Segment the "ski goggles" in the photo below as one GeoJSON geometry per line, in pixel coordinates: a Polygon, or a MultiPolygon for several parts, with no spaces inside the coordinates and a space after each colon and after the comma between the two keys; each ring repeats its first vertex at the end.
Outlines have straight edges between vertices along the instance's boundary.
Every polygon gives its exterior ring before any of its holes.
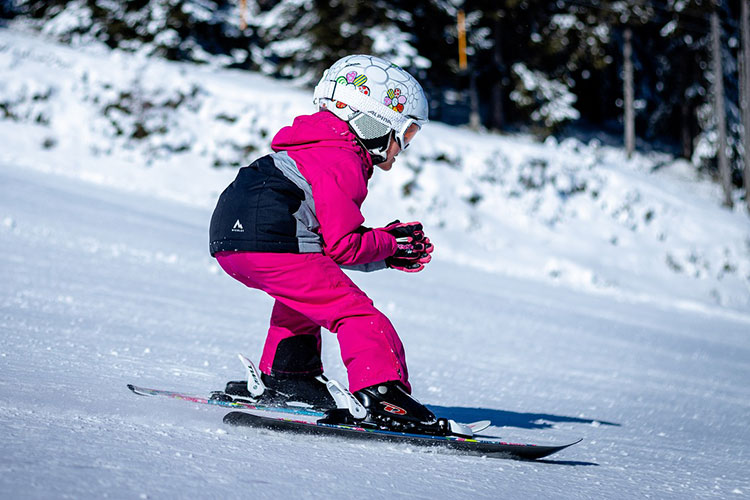
{"type": "Polygon", "coordinates": [[[394,130],[393,133],[395,139],[402,150],[407,149],[414,136],[421,130],[423,122],[414,118],[410,117],[406,124],[405,129],[400,133],[394,130]],[[409,130],[414,124],[417,127],[413,133],[409,133],[409,130]]]}

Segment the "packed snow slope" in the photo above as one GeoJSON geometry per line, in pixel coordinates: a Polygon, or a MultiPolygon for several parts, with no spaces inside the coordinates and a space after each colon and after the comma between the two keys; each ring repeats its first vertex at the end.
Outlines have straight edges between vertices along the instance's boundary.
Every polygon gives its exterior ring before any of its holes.
{"type": "MultiPolygon", "coordinates": [[[[207,253],[207,226],[214,197],[234,175],[232,170],[210,168],[212,140],[191,113],[205,113],[206,124],[225,123],[224,138],[240,133],[231,120],[215,118],[205,102],[165,112],[162,141],[183,130],[188,148],[172,152],[154,147],[158,134],[135,140],[124,134],[107,138],[96,121],[103,94],[77,100],[77,90],[96,73],[110,82],[126,81],[134,65],[160,77],[141,80],[168,87],[175,81],[197,81],[213,107],[252,112],[252,102],[280,94],[282,103],[302,103],[301,91],[252,76],[132,58],[99,50],[81,53],[0,28],[0,90],[7,117],[0,124],[0,498],[26,498],[298,498],[741,498],[750,492],[750,314],[747,309],[746,215],[719,210],[713,186],[693,177],[684,165],[669,163],[650,173],[660,160],[615,161],[618,151],[580,143],[536,144],[525,138],[497,138],[436,125],[423,131],[426,144],[456,152],[456,157],[429,157],[420,170],[418,143],[400,158],[403,168],[375,176],[366,214],[373,225],[407,215],[431,221],[437,248],[429,268],[415,276],[394,271],[351,275],[393,321],[405,343],[415,395],[441,415],[465,421],[489,418],[495,424],[486,432],[515,441],[562,443],[581,437],[581,443],[541,463],[475,458],[394,444],[354,442],[227,427],[220,422],[225,410],[177,401],[133,396],[125,383],[203,393],[243,374],[235,353],[259,356],[271,306],[270,299],[225,277],[207,253]],[[494,178],[467,175],[475,158],[496,158],[494,178]],[[632,197],[619,213],[608,210],[617,196],[632,197]],[[47,97],[22,97],[36,84],[47,97]],[[726,256],[723,274],[711,259],[726,256]],[[534,158],[527,181],[517,180],[534,158]],[[562,170],[573,184],[562,190],[562,170]]],[[[323,354],[329,376],[346,380],[334,336],[326,333],[323,354]]],[[[279,104],[275,113],[257,115],[269,132],[304,106],[279,104]]],[[[124,128],[130,114],[113,122],[124,128]]]]}
{"type": "MultiPolygon", "coordinates": [[[[495,425],[488,432],[511,440],[561,443],[580,437],[585,441],[555,456],[551,463],[525,463],[436,453],[394,444],[365,443],[229,428],[220,423],[225,409],[132,395],[125,383],[203,393],[243,374],[235,352],[259,356],[272,303],[262,293],[248,290],[222,274],[206,253],[206,225],[211,212],[4,164],[0,164],[0,453],[0,497],[9,498],[139,498],[216,498],[502,498],[732,497],[750,492],[750,433],[746,422],[750,406],[750,317],[737,314],[734,318],[647,304],[634,304],[442,262],[438,256],[425,272],[414,275],[392,271],[353,276],[392,319],[404,340],[416,395],[440,414],[462,420],[491,419],[495,425]]],[[[327,334],[324,355],[329,375],[345,381],[334,337],[327,334]]]]}

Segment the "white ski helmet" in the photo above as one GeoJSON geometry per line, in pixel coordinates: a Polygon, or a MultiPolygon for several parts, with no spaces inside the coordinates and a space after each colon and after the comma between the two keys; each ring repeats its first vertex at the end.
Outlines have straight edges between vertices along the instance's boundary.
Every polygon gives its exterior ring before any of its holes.
{"type": "Polygon", "coordinates": [[[313,102],[320,108],[325,108],[349,124],[350,128],[373,158],[374,163],[382,163],[386,158],[386,154],[391,138],[391,130],[401,149],[407,145],[404,136],[408,128],[415,123],[421,126],[428,121],[428,105],[426,96],[420,84],[405,70],[379,57],[368,55],[350,55],[340,59],[325,71],[321,79],[315,88],[313,102]]]}

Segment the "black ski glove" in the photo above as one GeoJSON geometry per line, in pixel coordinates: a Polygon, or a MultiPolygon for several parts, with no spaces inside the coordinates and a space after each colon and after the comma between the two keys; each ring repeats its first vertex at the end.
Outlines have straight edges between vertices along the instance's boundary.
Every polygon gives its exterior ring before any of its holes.
{"type": "Polygon", "coordinates": [[[418,272],[424,269],[425,265],[431,260],[431,254],[434,248],[429,239],[424,234],[422,224],[418,222],[402,223],[397,219],[382,229],[395,237],[397,242],[397,249],[394,255],[385,259],[386,265],[390,268],[406,272],[418,272]]]}

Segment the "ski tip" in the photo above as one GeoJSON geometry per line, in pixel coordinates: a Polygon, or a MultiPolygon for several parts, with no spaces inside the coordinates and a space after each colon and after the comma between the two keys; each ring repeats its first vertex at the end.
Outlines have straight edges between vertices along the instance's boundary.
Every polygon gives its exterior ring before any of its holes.
{"type": "Polygon", "coordinates": [[[535,444],[531,445],[526,445],[524,450],[518,454],[518,458],[525,460],[530,460],[532,461],[546,458],[556,453],[566,449],[581,442],[584,439],[580,438],[581,439],[562,445],[539,445],[535,444]]]}
{"type": "Polygon", "coordinates": [[[141,396],[143,396],[148,395],[140,391],[141,388],[138,387],[133,384],[127,384],[128,389],[132,391],[135,394],[141,396]]]}
{"type": "Polygon", "coordinates": [[[558,452],[568,448],[581,442],[582,438],[570,443],[561,445],[539,445],[535,444],[531,445],[526,445],[524,450],[517,455],[517,457],[523,460],[537,460],[546,458],[558,452]]]}
{"type": "Polygon", "coordinates": [[[568,444],[558,446],[558,451],[561,450],[568,448],[577,444],[583,441],[583,438],[579,438],[579,439],[568,444]]]}

